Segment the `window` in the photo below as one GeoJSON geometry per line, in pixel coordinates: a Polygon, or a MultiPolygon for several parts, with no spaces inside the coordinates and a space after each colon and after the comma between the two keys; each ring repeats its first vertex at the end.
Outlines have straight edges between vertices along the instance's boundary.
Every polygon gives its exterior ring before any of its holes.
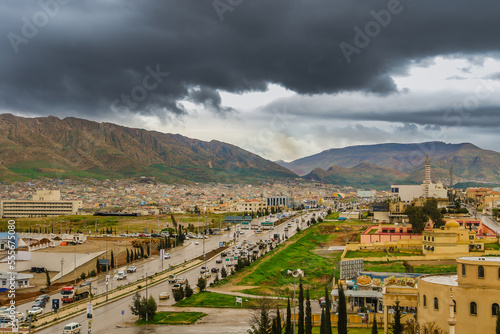
{"type": "MultiPolygon", "coordinates": [[[[462,276],[466,276],[466,268],[465,264],[462,264],[462,276]]],[[[499,269],[499,278],[500,276],[500,267],[499,269]]]]}
{"type": "Polygon", "coordinates": [[[426,295],[424,295],[423,298],[423,306],[426,307],[426,295]]]}
{"type": "Polygon", "coordinates": [[[500,279],[500,268],[498,268],[498,279],[500,279]]]}
{"type": "Polygon", "coordinates": [[[495,304],[492,304],[492,316],[498,316],[499,314],[499,305],[497,303],[493,303],[495,304]]]}
{"type": "Polygon", "coordinates": [[[478,278],[484,278],[484,267],[482,266],[478,266],[478,278]]]}
{"type": "Polygon", "coordinates": [[[437,310],[439,309],[438,300],[435,296],[434,301],[434,309],[437,310]]]}
{"type": "Polygon", "coordinates": [[[470,314],[473,315],[477,315],[477,304],[475,302],[471,302],[470,305],[470,314]]]}
{"type": "Polygon", "coordinates": [[[451,300],[453,301],[453,312],[456,313],[456,301],[455,300],[451,300]]]}

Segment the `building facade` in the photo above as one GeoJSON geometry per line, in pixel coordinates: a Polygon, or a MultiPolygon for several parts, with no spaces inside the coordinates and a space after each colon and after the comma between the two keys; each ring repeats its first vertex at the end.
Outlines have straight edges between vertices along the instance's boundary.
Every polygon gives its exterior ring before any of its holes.
{"type": "Polygon", "coordinates": [[[267,197],[267,206],[269,207],[273,206],[274,207],[282,207],[293,208],[294,206],[294,198],[290,196],[273,196],[271,197],[267,197]]]}
{"type": "Polygon", "coordinates": [[[421,277],[418,283],[418,323],[435,322],[443,331],[448,332],[450,315],[449,302],[451,297],[453,304],[454,317],[456,321],[456,333],[494,333],[500,304],[500,257],[462,257],[457,259],[457,274],[430,275],[421,277]]]}
{"type": "Polygon", "coordinates": [[[75,215],[83,208],[82,201],[64,201],[60,200],[60,192],[57,190],[40,190],[33,196],[33,200],[5,200],[0,202],[0,218],[33,217],[47,217],[65,215],[75,215]]]}

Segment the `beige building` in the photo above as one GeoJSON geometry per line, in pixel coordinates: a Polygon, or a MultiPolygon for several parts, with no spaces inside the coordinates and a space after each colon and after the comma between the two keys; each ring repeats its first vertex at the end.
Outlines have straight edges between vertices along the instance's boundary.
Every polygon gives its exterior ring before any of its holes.
{"type": "Polygon", "coordinates": [[[238,202],[237,207],[237,212],[257,212],[259,209],[264,210],[267,206],[265,201],[257,200],[243,200],[238,202]]]}
{"type": "Polygon", "coordinates": [[[494,333],[500,302],[500,257],[462,257],[457,259],[458,265],[458,274],[448,275],[431,275],[420,277],[418,284],[418,323],[435,322],[444,332],[449,332],[450,304],[451,298],[454,313],[456,333],[468,334],[473,333],[494,333]]]}
{"type": "Polygon", "coordinates": [[[441,228],[423,232],[422,247],[423,254],[465,254],[473,250],[484,251],[484,243],[476,239],[476,231],[463,228],[456,220],[450,220],[441,228]]]}
{"type": "Polygon", "coordinates": [[[60,190],[40,190],[33,196],[33,200],[5,200],[0,202],[0,218],[33,217],[44,217],[66,215],[73,215],[78,213],[78,211],[82,209],[82,201],[64,201],[60,200],[60,190]]]}

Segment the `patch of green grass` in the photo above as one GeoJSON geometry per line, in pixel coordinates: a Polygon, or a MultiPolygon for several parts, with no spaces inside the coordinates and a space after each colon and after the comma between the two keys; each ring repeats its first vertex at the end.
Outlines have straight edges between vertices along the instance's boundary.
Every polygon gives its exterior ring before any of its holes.
{"type": "Polygon", "coordinates": [[[289,296],[293,288],[294,278],[286,272],[300,268],[305,271],[306,276],[302,279],[305,287],[311,289],[311,297],[314,298],[322,293],[324,285],[330,281],[334,274],[336,265],[340,258],[341,253],[335,253],[325,256],[318,255],[313,251],[324,246],[337,237],[335,233],[335,223],[329,222],[323,222],[315,225],[293,236],[287,244],[279,246],[278,250],[273,250],[272,253],[260,258],[244,271],[229,277],[228,281],[232,282],[237,285],[253,286],[257,288],[245,290],[248,294],[283,296],[289,296]]]}
{"type": "Polygon", "coordinates": [[[200,312],[158,312],[151,321],[146,322],[145,320],[141,320],[136,323],[139,325],[149,325],[153,324],[168,325],[186,325],[194,323],[201,318],[207,315],[207,314],[200,312]]]}
{"type": "MultiPolygon", "coordinates": [[[[386,257],[387,253],[385,252],[369,251],[348,251],[346,254],[345,258],[362,258],[381,257],[386,257]]],[[[423,254],[415,252],[410,253],[398,252],[391,252],[390,254],[394,256],[394,257],[405,256],[418,256],[423,254]]]]}
{"type": "Polygon", "coordinates": [[[329,220],[338,219],[339,217],[339,212],[332,212],[332,213],[326,216],[325,220],[329,220]]]}
{"type": "Polygon", "coordinates": [[[496,243],[492,243],[488,244],[485,244],[485,250],[500,250],[500,244],[496,243]]]}
{"type": "Polygon", "coordinates": [[[446,273],[456,273],[457,271],[457,266],[455,265],[439,265],[437,262],[436,265],[426,265],[414,266],[414,272],[417,273],[431,274],[446,273]]]}
{"type": "Polygon", "coordinates": [[[402,262],[403,261],[388,262],[384,261],[378,262],[369,262],[365,261],[364,264],[364,270],[368,271],[381,272],[398,272],[402,273],[406,272],[406,270],[402,262]]]}
{"type": "MultiPolygon", "coordinates": [[[[249,308],[251,309],[259,307],[261,300],[257,298],[240,297],[244,300],[241,307],[240,304],[236,305],[236,297],[238,296],[209,292],[205,291],[200,293],[194,294],[190,297],[182,300],[176,303],[175,306],[180,307],[195,307],[218,308],[249,308]]],[[[271,304],[274,308],[278,305],[281,307],[286,307],[286,300],[271,300],[271,304]]]]}

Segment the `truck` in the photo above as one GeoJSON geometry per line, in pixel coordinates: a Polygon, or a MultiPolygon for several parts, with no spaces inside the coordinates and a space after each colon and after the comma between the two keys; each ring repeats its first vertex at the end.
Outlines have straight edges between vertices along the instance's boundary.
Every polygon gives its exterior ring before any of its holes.
{"type": "Polygon", "coordinates": [[[90,286],[86,285],[88,286],[83,286],[77,287],[71,286],[63,287],[61,291],[62,298],[61,298],[63,302],[67,303],[75,301],[86,298],[88,298],[90,293],[90,286]]]}

